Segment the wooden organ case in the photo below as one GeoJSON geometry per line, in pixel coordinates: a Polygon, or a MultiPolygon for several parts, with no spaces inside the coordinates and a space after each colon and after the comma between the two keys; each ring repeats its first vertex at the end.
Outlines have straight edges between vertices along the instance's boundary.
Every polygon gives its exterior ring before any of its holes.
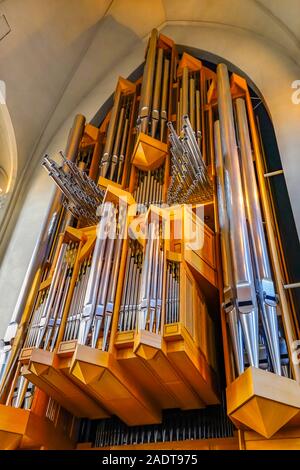
{"type": "Polygon", "coordinates": [[[246,80],[235,74],[229,75],[225,64],[219,64],[216,73],[185,52],[179,54],[172,40],[153,30],[146,51],[143,76],[134,83],[120,76],[116,87],[112,108],[98,127],[86,123],[83,115],[76,116],[61,162],[45,156],[43,165],[58,187],[48,215],[47,236],[40,251],[23,306],[16,337],[6,356],[6,366],[1,378],[0,447],[8,449],[27,448],[119,448],[134,445],[149,448],[245,449],[299,447],[300,431],[300,374],[293,348],[299,329],[291,300],[283,286],[287,281],[271,198],[266,181],[261,143],[246,80]]]}

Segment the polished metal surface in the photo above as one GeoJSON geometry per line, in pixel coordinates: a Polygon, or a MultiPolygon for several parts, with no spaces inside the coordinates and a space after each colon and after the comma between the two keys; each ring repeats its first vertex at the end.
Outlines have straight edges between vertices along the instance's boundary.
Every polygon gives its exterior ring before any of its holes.
{"type": "Polygon", "coordinates": [[[277,316],[277,297],[275,290],[264,229],[257,185],[253,161],[247,118],[245,103],[243,99],[237,99],[236,104],[241,160],[241,169],[243,180],[244,195],[248,222],[249,231],[251,236],[253,255],[255,264],[256,288],[258,294],[260,311],[263,325],[274,371],[281,376],[281,371],[279,339],[277,316]]]}
{"type": "Polygon", "coordinates": [[[259,353],[258,344],[258,308],[255,289],[254,276],[251,257],[251,251],[247,226],[238,151],[237,147],[234,123],[233,110],[227,66],[223,64],[219,64],[217,70],[218,106],[220,123],[222,147],[222,152],[224,160],[224,174],[226,197],[226,204],[230,227],[229,232],[232,258],[234,281],[236,291],[237,305],[243,330],[245,343],[250,363],[253,366],[258,367],[258,357],[259,353]]]}
{"type": "Polygon", "coordinates": [[[177,262],[167,261],[167,272],[166,295],[166,316],[165,323],[168,324],[176,323],[180,321],[180,263],[177,262]]]}
{"type": "Polygon", "coordinates": [[[49,175],[54,181],[66,198],[65,207],[78,219],[86,225],[92,225],[98,223],[99,218],[97,214],[98,207],[103,201],[104,193],[84,171],[79,170],[76,164],[66,159],[61,152],[63,162],[62,166],[60,166],[46,155],[43,160],[43,165],[48,172],[49,175]]]}
{"type": "Polygon", "coordinates": [[[233,273],[232,259],[229,235],[229,224],[227,212],[226,201],[224,178],[224,170],[220,128],[219,120],[214,123],[214,127],[216,182],[218,211],[221,240],[221,250],[223,263],[223,282],[224,286],[223,297],[223,306],[226,313],[230,334],[237,372],[239,376],[244,370],[244,357],[242,331],[236,301],[236,293],[234,284],[233,273]]]}
{"type": "Polygon", "coordinates": [[[152,94],[153,90],[155,68],[156,50],[157,42],[158,38],[158,34],[157,30],[153,29],[150,37],[146,60],[143,77],[141,92],[138,121],[140,124],[140,131],[147,134],[151,109],[152,94]]]}
{"type": "Polygon", "coordinates": [[[172,173],[171,182],[168,191],[167,201],[169,204],[184,203],[202,203],[211,201],[213,196],[213,186],[208,174],[206,166],[202,158],[201,152],[194,132],[191,126],[188,116],[184,114],[183,118],[182,137],[177,135],[171,122],[168,122],[170,147],[172,157],[171,162],[172,166],[171,175],[172,173]]]}

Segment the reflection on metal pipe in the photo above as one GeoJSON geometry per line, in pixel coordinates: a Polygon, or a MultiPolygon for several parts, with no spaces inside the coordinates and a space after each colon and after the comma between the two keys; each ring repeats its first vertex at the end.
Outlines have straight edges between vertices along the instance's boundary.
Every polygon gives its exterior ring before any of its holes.
{"type": "Polygon", "coordinates": [[[234,278],[237,298],[237,305],[244,334],[245,344],[251,366],[258,367],[259,362],[258,333],[258,311],[251,258],[251,254],[247,226],[244,203],[238,153],[237,149],[234,124],[232,103],[227,66],[221,63],[217,68],[218,90],[218,103],[222,143],[222,151],[224,158],[224,170],[226,194],[226,202],[230,228],[230,239],[233,267],[234,278]]]}
{"type": "Polygon", "coordinates": [[[258,191],[252,158],[252,154],[245,103],[243,99],[237,99],[236,103],[241,159],[241,165],[243,180],[244,193],[251,237],[256,271],[257,290],[262,321],[273,368],[278,375],[281,375],[279,339],[277,316],[277,298],[273,281],[266,240],[263,225],[258,191]]]}
{"type": "Polygon", "coordinates": [[[154,220],[148,225],[149,233],[144,254],[141,276],[139,294],[138,317],[137,326],[138,330],[146,330],[158,334],[160,333],[161,323],[162,293],[164,262],[165,257],[161,237],[161,228],[158,220],[154,220]]]}
{"type": "Polygon", "coordinates": [[[217,193],[219,220],[221,236],[221,248],[223,264],[224,301],[223,306],[227,316],[236,368],[239,376],[244,370],[244,358],[241,326],[236,305],[236,295],[234,291],[234,286],[230,244],[229,235],[229,225],[226,204],[224,177],[223,159],[221,143],[221,138],[219,121],[216,121],[214,125],[215,147],[215,161],[216,173],[217,193]]]}
{"type": "Polygon", "coordinates": [[[160,102],[162,79],[163,52],[163,48],[159,48],[158,51],[156,69],[155,81],[154,94],[152,108],[152,118],[151,133],[152,137],[155,137],[158,124],[160,115],[160,102]]]}
{"type": "Polygon", "coordinates": [[[107,132],[106,141],[104,151],[101,162],[100,169],[100,176],[106,177],[109,167],[112,155],[113,145],[113,141],[116,129],[118,113],[120,105],[121,97],[122,92],[120,87],[118,86],[115,94],[113,107],[111,113],[110,119],[107,132]]]}

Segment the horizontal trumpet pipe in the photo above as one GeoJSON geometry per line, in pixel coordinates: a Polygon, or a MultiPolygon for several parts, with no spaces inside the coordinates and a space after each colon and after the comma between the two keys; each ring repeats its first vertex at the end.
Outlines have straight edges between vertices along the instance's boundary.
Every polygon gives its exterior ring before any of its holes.
{"type": "Polygon", "coordinates": [[[269,178],[275,176],[283,174],[285,172],[282,170],[276,170],[276,171],[265,173],[264,176],[265,178],[269,178]]]}

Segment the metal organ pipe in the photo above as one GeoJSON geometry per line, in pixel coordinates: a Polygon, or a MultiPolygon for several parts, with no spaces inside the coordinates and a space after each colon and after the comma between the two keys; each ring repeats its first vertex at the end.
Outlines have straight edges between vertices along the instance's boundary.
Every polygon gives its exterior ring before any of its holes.
{"type": "Polygon", "coordinates": [[[235,362],[238,374],[239,376],[244,370],[244,358],[243,347],[242,330],[236,303],[236,295],[234,287],[233,273],[229,235],[229,224],[226,205],[226,201],[224,177],[223,159],[221,141],[220,124],[217,120],[214,125],[215,154],[216,179],[219,221],[221,236],[221,249],[223,262],[224,304],[223,306],[227,316],[235,362]]]}
{"type": "Polygon", "coordinates": [[[237,298],[237,306],[239,313],[244,335],[245,344],[250,364],[258,368],[259,363],[258,330],[258,309],[254,284],[254,275],[252,266],[250,246],[248,233],[242,188],[242,183],[239,164],[239,159],[236,141],[234,124],[233,111],[229,80],[227,67],[223,64],[219,64],[217,68],[218,98],[218,104],[222,143],[222,149],[224,160],[224,171],[226,194],[226,201],[230,230],[230,239],[233,267],[234,280],[237,298]]]}
{"type": "Polygon", "coordinates": [[[120,105],[122,92],[120,87],[118,86],[115,94],[113,107],[111,113],[110,119],[108,127],[106,141],[100,167],[100,176],[106,177],[107,173],[110,163],[112,155],[113,145],[115,132],[116,130],[118,113],[120,105]]]}
{"type": "Polygon", "coordinates": [[[103,214],[99,226],[99,233],[97,237],[93,254],[91,266],[85,297],[83,310],[80,325],[78,339],[79,344],[86,344],[87,340],[93,321],[94,314],[97,302],[98,290],[99,285],[104,262],[104,256],[107,238],[110,228],[109,221],[112,215],[113,207],[111,206],[108,211],[108,214],[103,214]]]}
{"type": "Polygon", "coordinates": [[[123,126],[124,122],[125,108],[123,105],[120,111],[115,141],[114,143],[113,154],[112,156],[110,170],[109,179],[113,179],[118,161],[119,157],[119,149],[121,141],[122,135],[123,126]]]}
{"type": "Polygon", "coordinates": [[[170,63],[168,59],[164,59],[163,83],[162,91],[161,110],[161,123],[160,136],[160,140],[163,140],[164,136],[165,127],[168,117],[167,103],[168,101],[168,93],[169,73],[169,69],[170,63]]]}
{"type": "Polygon", "coordinates": [[[151,35],[148,48],[146,61],[143,78],[139,111],[140,131],[147,134],[150,114],[154,76],[155,67],[156,49],[158,34],[156,29],[153,29],[151,35]]]}
{"type": "Polygon", "coordinates": [[[196,132],[195,119],[195,79],[191,77],[189,82],[190,84],[190,100],[189,98],[190,106],[190,114],[189,112],[190,118],[191,126],[196,132]]]}
{"type": "Polygon", "coordinates": [[[279,337],[277,317],[277,298],[274,285],[263,224],[258,191],[253,163],[252,153],[247,118],[245,103],[243,99],[237,99],[236,104],[241,160],[241,166],[246,207],[249,224],[249,230],[251,235],[256,273],[257,289],[262,320],[272,364],[274,371],[281,376],[280,350],[279,345],[279,337]]]}
{"type": "Polygon", "coordinates": [[[160,104],[161,86],[162,78],[163,54],[163,48],[158,48],[157,60],[155,82],[153,102],[152,109],[152,120],[151,133],[152,137],[155,137],[156,133],[157,126],[159,121],[160,112],[159,108],[160,104]]]}
{"type": "Polygon", "coordinates": [[[183,69],[182,82],[182,109],[181,116],[183,116],[188,115],[189,109],[189,102],[188,104],[189,98],[189,74],[188,67],[184,67],[183,69]]]}

